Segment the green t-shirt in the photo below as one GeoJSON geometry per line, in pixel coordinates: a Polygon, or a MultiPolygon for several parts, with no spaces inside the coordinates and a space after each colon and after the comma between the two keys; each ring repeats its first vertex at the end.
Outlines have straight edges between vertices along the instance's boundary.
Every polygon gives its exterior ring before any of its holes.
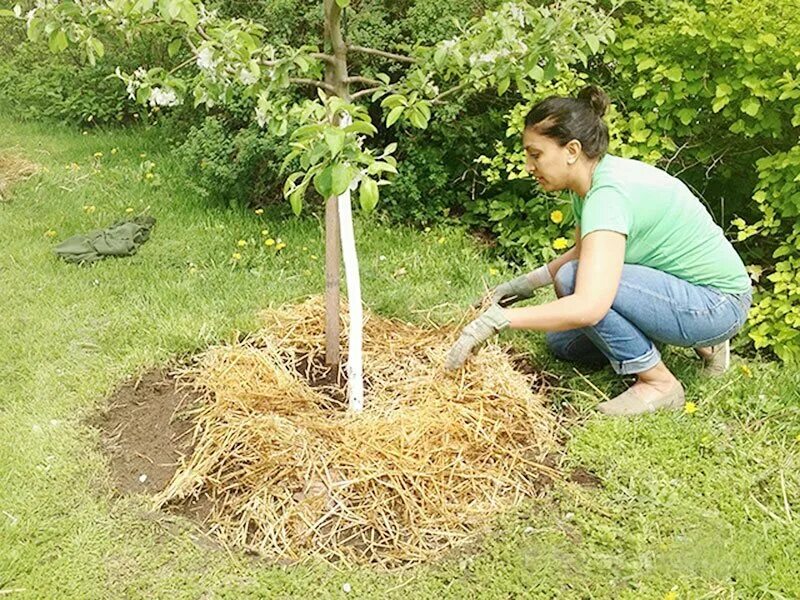
{"type": "Polygon", "coordinates": [[[570,191],[576,222],[580,225],[582,237],[593,231],[604,230],[616,231],[626,235],[625,263],[642,265],[669,273],[693,284],[711,287],[723,292],[740,293],[750,289],[750,280],[742,260],[704,206],[683,182],[662,170],[643,162],[605,154],[597,165],[589,191],[584,199],[570,191]]]}

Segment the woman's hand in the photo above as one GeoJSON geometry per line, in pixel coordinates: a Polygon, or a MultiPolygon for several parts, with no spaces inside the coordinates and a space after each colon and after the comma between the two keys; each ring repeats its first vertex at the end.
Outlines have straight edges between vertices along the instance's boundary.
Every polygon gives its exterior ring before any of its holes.
{"type": "Polygon", "coordinates": [[[471,353],[492,336],[509,325],[509,321],[505,316],[502,308],[497,304],[492,304],[486,311],[464,328],[460,337],[450,350],[444,365],[445,370],[454,370],[462,367],[471,353]]]}

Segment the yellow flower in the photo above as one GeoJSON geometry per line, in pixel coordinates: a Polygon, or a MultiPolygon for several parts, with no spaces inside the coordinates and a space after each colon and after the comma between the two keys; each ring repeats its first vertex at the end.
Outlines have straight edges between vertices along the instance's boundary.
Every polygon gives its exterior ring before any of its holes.
{"type": "Polygon", "coordinates": [[[125,212],[128,213],[130,213],[134,211],[134,209],[130,207],[128,207],[125,212]]]}
{"type": "Polygon", "coordinates": [[[559,237],[554,240],[552,244],[553,248],[557,250],[566,249],[569,245],[569,241],[562,237],[559,237]]]}
{"type": "Polygon", "coordinates": [[[240,260],[242,257],[240,253],[236,252],[232,254],[232,258],[235,260],[240,260]]]}
{"type": "Polygon", "coordinates": [[[145,178],[149,180],[154,178],[154,174],[151,172],[149,172],[145,174],[145,178]]]}
{"type": "Polygon", "coordinates": [[[318,258],[318,256],[314,254],[311,254],[310,257],[312,260],[317,260],[318,258]]]}
{"type": "Polygon", "coordinates": [[[255,213],[256,215],[260,215],[263,214],[264,210],[261,208],[257,208],[259,209],[255,209],[255,213]]]}
{"type": "Polygon", "coordinates": [[[88,214],[95,212],[96,208],[94,205],[83,205],[83,210],[88,214]]]}
{"type": "Polygon", "coordinates": [[[264,242],[266,246],[271,246],[275,244],[275,240],[271,238],[269,238],[264,242]]]}
{"type": "Polygon", "coordinates": [[[51,238],[55,236],[56,236],[56,231],[51,229],[49,229],[43,234],[47,237],[49,237],[51,238]]]}
{"type": "Polygon", "coordinates": [[[282,242],[278,242],[276,245],[276,250],[280,250],[286,247],[286,243],[282,242]]]}
{"type": "Polygon", "coordinates": [[[489,271],[490,275],[496,275],[500,272],[495,268],[490,268],[489,271]]]}
{"type": "Polygon", "coordinates": [[[550,219],[556,224],[560,224],[563,220],[563,213],[559,210],[555,210],[550,213],[550,219]]]}
{"type": "Polygon", "coordinates": [[[88,135],[88,131],[83,131],[82,134],[84,135],[88,135]]]}
{"type": "Polygon", "coordinates": [[[144,158],[148,155],[147,154],[143,152],[139,154],[139,155],[140,158],[144,158]]]}
{"type": "Polygon", "coordinates": [[[795,438],[795,441],[800,442],[800,434],[799,432],[795,438]]]}
{"type": "Polygon", "coordinates": [[[308,250],[307,246],[303,246],[302,249],[302,251],[306,251],[308,250]]]}
{"type": "Polygon", "coordinates": [[[195,267],[191,267],[189,270],[189,272],[193,274],[197,272],[197,268],[195,267]]]}
{"type": "Polygon", "coordinates": [[[247,245],[247,241],[243,239],[241,239],[237,241],[237,244],[239,247],[243,247],[247,245]]]}
{"type": "Polygon", "coordinates": [[[686,402],[684,408],[684,413],[689,414],[689,415],[693,414],[697,411],[697,407],[695,403],[693,402],[686,402]]]}
{"type": "Polygon", "coordinates": [[[101,152],[96,152],[93,154],[94,158],[101,158],[103,155],[103,153],[101,152]]]}
{"type": "Polygon", "coordinates": [[[743,365],[740,365],[740,369],[742,372],[746,377],[750,377],[752,376],[752,372],[750,368],[745,364],[741,364],[743,365]]]}
{"type": "Polygon", "coordinates": [[[112,148],[111,153],[113,155],[115,155],[118,151],[118,149],[116,148],[112,148]]]}
{"type": "Polygon", "coordinates": [[[664,597],[664,600],[676,600],[678,599],[677,592],[673,591],[667,592],[664,597]]]}
{"type": "Polygon", "coordinates": [[[261,235],[265,236],[268,235],[268,231],[267,229],[263,229],[262,231],[261,229],[261,235]]]}
{"type": "Polygon", "coordinates": [[[304,273],[306,276],[310,276],[311,275],[311,271],[309,270],[305,270],[304,273]]]}
{"type": "Polygon", "coordinates": [[[438,239],[438,243],[440,244],[443,244],[445,241],[445,237],[441,237],[438,239]]]}

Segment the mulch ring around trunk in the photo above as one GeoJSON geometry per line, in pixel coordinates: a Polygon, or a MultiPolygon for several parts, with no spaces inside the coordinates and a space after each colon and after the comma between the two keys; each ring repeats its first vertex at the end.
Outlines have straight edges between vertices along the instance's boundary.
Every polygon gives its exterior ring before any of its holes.
{"type": "MultiPolygon", "coordinates": [[[[357,415],[346,409],[346,379],[342,370],[336,374],[324,365],[324,301],[315,296],[301,304],[261,312],[261,326],[255,332],[208,348],[167,373],[157,370],[142,377],[138,386],[124,385],[111,402],[112,408],[98,421],[118,491],[152,493],[154,507],[185,514],[205,523],[205,529],[226,546],[244,549],[272,559],[294,561],[310,557],[396,567],[432,559],[475,540],[498,515],[539,494],[558,474],[551,458],[559,451],[558,427],[543,395],[535,393],[537,374],[520,372],[511,356],[496,344],[486,344],[461,372],[445,373],[440,365],[461,328],[457,325],[420,327],[365,313],[364,338],[365,410],[357,415]]],[[[342,310],[342,348],[347,348],[347,316],[342,310]]]]}

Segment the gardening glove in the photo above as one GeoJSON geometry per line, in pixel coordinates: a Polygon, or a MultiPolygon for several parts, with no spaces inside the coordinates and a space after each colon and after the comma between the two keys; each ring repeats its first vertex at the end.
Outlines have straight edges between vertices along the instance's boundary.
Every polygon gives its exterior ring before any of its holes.
{"type": "Polygon", "coordinates": [[[494,289],[490,296],[486,295],[473,303],[473,308],[480,308],[489,296],[492,304],[498,304],[502,307],[506,307],[520,300],[531,298],[536,289],[552,283],[552,277],[546,265],[543,265],[531,272],[499,285],[494,289]]]}
{"type": "Polygon", "coordinates": [[[444,365],[445,370],[454,370],[462,367],[469,356],[479,346],[492,336],[508,326],[510,322],[504,315],[501,307],[497,304],[492,304],[486,311],[464,328],[460,337],[450,350],[444,365]]]}

